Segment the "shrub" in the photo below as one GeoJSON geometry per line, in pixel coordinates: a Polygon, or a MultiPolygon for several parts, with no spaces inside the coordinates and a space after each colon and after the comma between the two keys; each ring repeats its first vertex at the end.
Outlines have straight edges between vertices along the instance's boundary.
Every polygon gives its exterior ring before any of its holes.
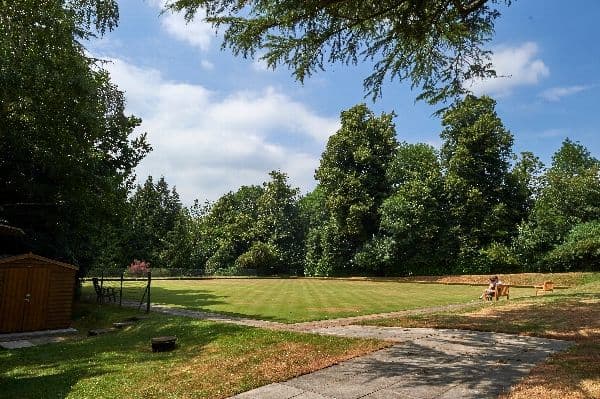
{"type": "Polygon", "coordinates": [[[279,268],[281,261],[278,251],[273,245],[267,244],[259,241],[252,244],[252,246],[244,253],[237,258],[235,262],[235,268],[241,271],[242,270],[252,269],[256,270],[258,274],[274,274],[279,268]]]}
{"type": "Polygon", "coordinates": [[[556,247],[545,255],[541,262],[541,267],[546,270],[555,272],[579,270],[582,271],[600,271],[600,220],[576,225],[568,234],[564,242],[556,247]]]}
{"type": "Polygon", "coordinates": [[[522,272],[521,263],[512,248],[500,243],[493,242],[493,243],[479,251],[479,255],[477,262],[479,265],[478,272],[487,274],[490,273],[495,273],[522,272]]]}
{"type": "Polygon", "coordinates": [[[139,260],[135,259],[130,265],[128,269],[128,273],[135,276],[140,276],[146,274],[150,271],[150,263],[143,260],[139,260]]]}

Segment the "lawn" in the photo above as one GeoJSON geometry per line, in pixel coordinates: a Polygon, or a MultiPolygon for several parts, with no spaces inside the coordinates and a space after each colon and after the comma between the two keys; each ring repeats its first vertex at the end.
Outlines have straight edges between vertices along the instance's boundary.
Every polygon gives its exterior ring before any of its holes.
{"type": "MultiPolygon", "coordinates": [[[[195,280],[152,280],[151,298],[153,303],[185,308],[287,323],[291,323],[379,313],[476,301],[485,286],[400,282],[395,280],[341,279],[315,279],[311,278],[271,279],[217,279],[195,280]]],[[[124,297],[130,299],[141,298],[140,283],[127,283],[124,289],[124,297]],[[138,284],[137,288],[132,286],[138,284]]],[[[511,298],[534,295],[534,289],[512,287],[511,298]]],[[[88,283],[84,292],[91,293],[91,288],[88,283]]],[[[109,282],[112,286],[116,286],[117,282],[109,282]]]]}
{"type": "MultiPolygon", "coordinates": [[[[125,330],[96,337],[76,336],[66,342],[16,350],[0,350],[0,398],[21,399],[74,398],[80,399],[123,398],[222,398],[276,381],[282,381],[388,345],[380,341],[351,339],[274,331],[153,314],[125,330]],[[160,335],[177,335],[179,347],[173,352],[151,353],[149,338],[160,335]]],[[[77,308],[75,325],[83,334],[91,327],[110,326],[112,322],[120,320],[137,313],[127,309],[86,305],[77,308]]]]}
{"type": "Polygon", "coordinates": [[[468,329],[511,333],[575,341],[576,345],[566,352],[555,354],[546,362],[535,367],[527,378],[520,382],[510,393],[503,395],[501,399],[542,399],[554,397],[573,399],[600,398],[600,274],[585,277],[588,283],[555,293],[536,298],[523,298],[516,301],[502,302],[493,306],[485,305],[476,305],[469,309],[453,313],[443,312],[363,322],[367,324],[392,327],[423,327],[468,329]]]}

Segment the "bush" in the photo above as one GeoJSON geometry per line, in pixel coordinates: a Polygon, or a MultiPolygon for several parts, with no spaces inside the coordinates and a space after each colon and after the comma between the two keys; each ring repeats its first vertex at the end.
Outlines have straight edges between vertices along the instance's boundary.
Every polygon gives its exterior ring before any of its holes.
{"type": "Polygon", "coordinates": [[[477,262],[479,265],[478,272],[486,274],[493,273],[510,273],[523,272],[522,267],[518,257],[512,249],[506,245],[494,242],[487,247],[479,251],[479,255],[477,262]]]}
{"type": "Polygon", "coordinates": [[[257,271],[257,274],[274,274],[280,268],[281,260],[277,249],[272,245],[258,241],[252,244],[252,245],[248,250],[237,258],[235,262],[235,268],[240,271],[244,270],[253,269],[257,271]]]}
{"type": "Polygon", "coordinates": [[[579,270],[577,271],[600,271],[600,221],[595,221],[576,225],[569,233],[564,242],[556,247],[545,255],[540,263],[542,268],[546,271],[558,272],[579,270]]]}
{"type": "Polygon", "coordinates": [[[141,276],[147,274],[150,270],[150,263],[143,260],[139,260],[135,259],[130,265],[127,271],[129,275],[137,276],[141,276]]]}

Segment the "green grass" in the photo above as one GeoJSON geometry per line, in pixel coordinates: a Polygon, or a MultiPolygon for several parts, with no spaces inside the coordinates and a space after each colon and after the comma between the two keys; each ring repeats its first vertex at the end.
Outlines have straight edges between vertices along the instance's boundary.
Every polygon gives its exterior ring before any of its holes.
{"type": "MultiPolygon", "coordinates": [[[[79,336],[64,342],[16,350],[0,350],[0,398],[22,399],[71,398],[83,399],[116,398],[221,398],[275,381],[284,380],[384,346],[381,342],[272,331],[254,328],[207,322],[178,317],[151,314],[149,318],[125,330],[96,337],[79,336]],[[178,339],[178,347],[174,352],[152,353],[150,347],[150,337],[174,334],[178,339]]],[[[105,326],[135,314],[130,310],[90,305],[79,308],[75,325],[83,334],[91,327],[105,326]]]]}
{"type": "MultiPolygon", "coordinates": [[[[485,286],[429,284],[376,280],[315,279],[306,278],[298,279],[220,279],[198,280],[153,280],[151,298],[153,303],[186,308],[288,323],[318,320],[387,312],[476,301],[485,286]]],[[[126,283],[124,298],[141,298],[140,283],[126,283]]],[[[533,288],[513,288],[511,290],[511,298],[534,295],[533,288]]],[[[87,285],[85,292],[91,293],[91,288],[87,285]]]]}

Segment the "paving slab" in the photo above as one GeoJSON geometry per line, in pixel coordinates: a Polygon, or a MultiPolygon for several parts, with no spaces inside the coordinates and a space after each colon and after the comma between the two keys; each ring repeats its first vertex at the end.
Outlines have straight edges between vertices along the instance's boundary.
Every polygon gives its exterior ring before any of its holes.
{"type": "Polygon", "coordinates": [[[35,346],[34,344],[27,340],[16,340],[12,341],[0,342],[0,347],[4,348],[5,349],[18,349],[31,347],[35,346]]]}
{"type": "Polygon", "coordinates": [[[365,326],[337,326],[328,328],[317,328],[310,331],[314,333],[353,337],[364,337],[385,339],[395,342],[394,346],[277,384],[271,384],[268,391],[270,396],[261,395],[260,388],[232,398],[309,398],[354,399],[364,398],[451,399],[455,398],[468,399],[495,398],[499,393],[507,391],[535,365],[554,352],[567,349],[572,343],[562,341],[494,333],[455,330],[388,328],[365,326]],[[283,389],[279,397],[274,389],[283,389]],[[288,396],[295,391],[296,396],[288,396]]]}
{"type": "Polygon", "coordinates": [[[39,338],[43,337],[64,335],[75,334],[79,331],[73,328],[67,328],[65,329],[61,329],[47,330],[27,332],[17,333],[12,333],[0,334],[0,342],[20,340],[32,338],[39,338]]]}

